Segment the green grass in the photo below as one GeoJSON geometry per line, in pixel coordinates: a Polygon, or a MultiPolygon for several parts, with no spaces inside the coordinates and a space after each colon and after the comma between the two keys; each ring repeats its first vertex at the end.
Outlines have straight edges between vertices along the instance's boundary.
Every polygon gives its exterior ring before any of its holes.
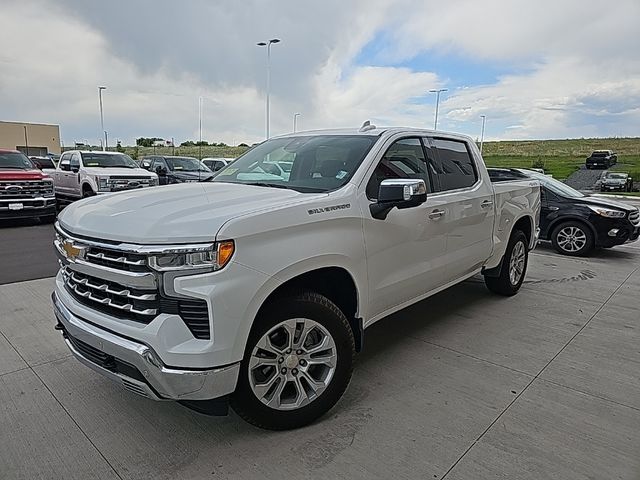
{"type": "Polygon", "coordinates": [[[209,157],[221,157],[234,158],[240,155],[246,151],[248,147],[222,147],[204,146],[200,148],[196,146],[186,147],[162,147],[134,147],[124,146],[125,153],[135,158],[153,154],[162,155],[176,155],[200,158],[201,153],[202,158],[209,157]]]}
{"type": "Polygon", "coordinates": [[[528,168],[532,167],[539,168],[544,168],[545,172],[551,174],[554,178],[561,179],[565,179],[575,171],[585,162],[584,158],[561,156],[552,156],[540,157],[511,155],[507,156],[498,155],[490,156],[484,155],[485,164],[489,167],[513,167],[528,168]]]}

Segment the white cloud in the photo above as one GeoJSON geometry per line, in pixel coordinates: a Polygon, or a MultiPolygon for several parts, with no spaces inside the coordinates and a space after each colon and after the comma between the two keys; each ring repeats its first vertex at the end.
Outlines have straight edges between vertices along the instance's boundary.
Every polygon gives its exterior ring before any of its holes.
{"type": "Polygon", "coordinates": [[[433,116],[433,98],[420,99],[431,87],[451,87],[442,102],[440,127],[477,135],[480,125],[479,114],[487,115],[487,138],[530,138],[605,135],[635,135],[640,124],[640,42],[637,33],[640,4],[637,0],[579,2],[575,0],[553,1],[455,0],[445,3],[428,0],[371,0],[314,2],[250,0],[241,3],[179,2],[141,0],[137,2],[106,2],[71,0],[5,0],[0,7],[3,22],[0,43],[11,46],[0,53],[0,98],[3,120],[11,119],[60,123],[64,141],[97,140],[99,133],[97,85],[105,84],[105,123],[111,137],[130,143],[137,136],[175,137],[179,141],[198,136],[198,96],[204,96],[204,139],[233,143],[254,142],[264,137],[265,52],[254,43],[275,35],[284,40],[273,48],[272,134],[291,131],[293,112],[301,112],[304,128],[355,126],[370,118],[374,123],[431,127],[433,116]],[[502,76],[491,84],[454,88],[437,72],[420,72],[394,66],[423,52],[437,52],[471,59],[477,64],[510,66],[523,73],[502,76]],[[388,43],[378,57],[387,60],[388,66],[359,65],[354,62],[361,48],[383,31],[388,43]]]}

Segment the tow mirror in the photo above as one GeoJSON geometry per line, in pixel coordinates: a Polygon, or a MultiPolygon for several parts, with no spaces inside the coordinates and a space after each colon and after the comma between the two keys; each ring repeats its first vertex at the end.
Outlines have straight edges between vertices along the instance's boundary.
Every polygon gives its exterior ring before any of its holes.
{"type": "Polygon", "coordinates": [[[160,176],[166,176],[167,172],[165,168],[159,165],[155,168],[155,173],[159,175],[160,176]]]}
{"type": "Polygon", "coordinates": [[[427,193],[425,181],[421,179],[387,179],[382,181],[379,187],[377,202],[370,205],[370,210],[373,218],[384,220],[393,208],[404,209],[418,206],[425,202],[427,198],[427,193]]]}

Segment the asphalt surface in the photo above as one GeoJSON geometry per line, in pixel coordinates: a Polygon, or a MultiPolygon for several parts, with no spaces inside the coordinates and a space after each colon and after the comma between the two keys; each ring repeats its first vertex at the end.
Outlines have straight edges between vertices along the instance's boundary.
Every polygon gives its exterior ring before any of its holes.
{"type": "Polygon", "coordinates": [[[58,269],[58,265],[53,246],[54,234],[53,224],[42,224],[37,220],[0,220],[0,285],[9,283],[48,277],[55,275],[58,269]]]}
{"type": "Polygon", "coordinates": [[[600,169],[587,169],[585,165],[581,165],[579,170],[575,172],[566,179],[565,183],[577,190],[593,190],[596,184],[606,170],[600,169]]]}
{"type": "MultiPolygon", "coordinates": [[[[155,402],[136,396],[105,379],[73,359],[54,325],[50,302],[53,278],[0,285],[0,478],[5,479],[338,479],[563,479],[640,479],[640,318],[640,244],[595,251],[592,259],[561,257],[545,246],[538,247],[531,255],[525,284],[517,296],[506,298],[489,294],[479,276],[382,320],[365,332],[365,351],[359,355],[351,384],[336,408],[313,425],[291,432],[268,432],[251,427],[232,413],[227,417],[205,417],[172,402],[155,402]]],[[[27,261],[48,261],[43,248],[39,258],[27,257],[27,261]]]]}

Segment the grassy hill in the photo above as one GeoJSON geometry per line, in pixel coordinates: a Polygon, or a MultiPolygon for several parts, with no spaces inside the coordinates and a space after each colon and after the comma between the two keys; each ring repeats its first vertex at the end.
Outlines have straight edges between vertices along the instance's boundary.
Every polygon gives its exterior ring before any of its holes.
{"type": "Polygon", "coordinates": [[[628,172],[635,180],[640,180],[640,138],[603,138],[597,139],[539,140],[486,142],[483,147],[483,156],[487,165],[497,167],[534,167],[543,168],[557,179],[564,179],[584,164],[586,158],[593,150],[606,149],[612,150],[618,153],[618,164],[613,169],[628,172]]]}

